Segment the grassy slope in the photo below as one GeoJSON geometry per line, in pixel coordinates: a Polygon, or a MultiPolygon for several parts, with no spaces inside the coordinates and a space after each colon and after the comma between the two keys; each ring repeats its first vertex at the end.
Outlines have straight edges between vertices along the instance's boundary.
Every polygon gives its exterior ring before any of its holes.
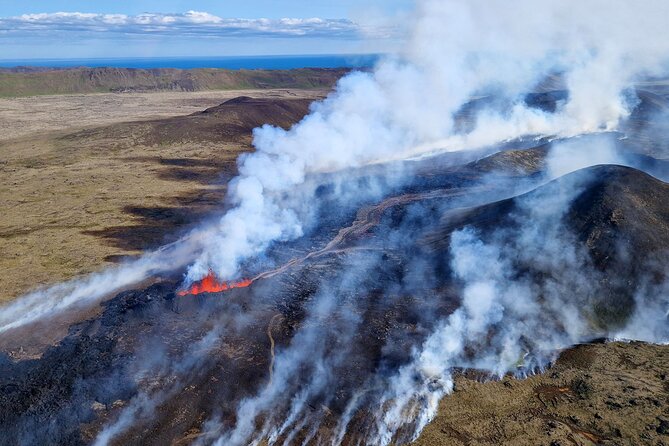
{"type": "Polygon", "coordinates": [[[0,70],[0,97],[14,97],[40,95],[96,93],[126,91],[163,91],[167,90],[186,91],[217,90],[261,88],[331,88],[347,69],[251,70],[195,69],[191,70],[167,69],[154,69],[150,70],[117,68],[75,68],[76,69],[27,72],[14,72],[7,70],[0,70]]]}
{"type": "Polygon", "coordinates": [[[441,401],[438,414],[412,446],[509,445],[520,446],[665,445],[669,439],[669,347],[634,342],[587,345],[583,345],[564,351],[555,366],[544,373],[520,381],[506,376],[502,381],[480,382],[473,376],[456,376],[455,392],[441,401]]]}

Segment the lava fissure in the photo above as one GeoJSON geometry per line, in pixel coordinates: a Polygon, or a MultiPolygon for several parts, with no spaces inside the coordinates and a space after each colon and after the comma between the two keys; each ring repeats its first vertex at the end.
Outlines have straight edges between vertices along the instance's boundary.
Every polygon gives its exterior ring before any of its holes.
{"type": "Polygon", "coordinates": [[[237,288],[244,288],[249,286],[253,283],[254,279],[245,279],[238,281],[219,281],[211,270],[202,280],[191,285],[190,288],[176,292],[178,296],[197,295],[204,293],[215,293],[222,292],[237,288]]]}

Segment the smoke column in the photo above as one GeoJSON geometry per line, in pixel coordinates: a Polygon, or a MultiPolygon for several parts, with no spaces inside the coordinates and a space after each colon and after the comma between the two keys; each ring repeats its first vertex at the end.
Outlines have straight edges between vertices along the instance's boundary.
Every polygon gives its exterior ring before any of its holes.
{"type": "MultiPolygon", "coordinates": [[[[256,152],[239,159],[240,176],[232,186],[229,198],[237,207],[222,219],[215,246],[226,247],[226,251],[207,251],[188,271],[188,280],[198,280],[211,268],[221,277],[235,277],[240,262],[259,253],[275,241],[300,237],[306,211],[302,206],[285,206],[285,192],[298,189],[310,173],[340,170],[383,161],[431,155],[445,151],[468,150],[523,136],[567,137],[616,129],[637,101],[631,88],[636,77],[655,73],[669,54],[664,18],[669,12],[666,2],[608,2],[518,1],[511,8],[507,2],[473,1],[418,1],[406,47],[399,56],[382,61],[372,73],[355,73],[341,80],[335,93],[314,108],[312,113],[289,131],[265,126],[255,131],[256,152]],[[524,94],[552,82],[566,89],[569,95],[552,114],[527,107],[521,100],[524,94]],[[458,132],[454,117],[470,100],[494,95],[497,100],[477,111],[471,131],[458,132]]],[[[575,241],[557,222],[581,186],[572,182],[557,198],[550,196],[532,197],[523,209],[523,220],[536,223],[523,226],[508,245],[509,234],[497,234],[497,240],[485,242],[468,228],[453,235],[450,251],[454,275],[462,284],[462,307],[440,323],[409,363],[391,381],[379,402],[377,422],[367,440],[371,444],[388,444],[408,425],[416,436],[435,413],[440,398],[452,389],[450,370],[454,367],[474,367],[501,374],[522,363],[525,371],[546,365],[559,349],[593,336],[612,333],[588,327],[580,308],[591,304],[597,291],[591,284],[597,273],[575,241]],[[539,261],[541,271],[560,271],[557,280],[547,282],[517,281],[516,257],[527,263],[539,261]],[[494,330],[490,345],[478,341],[494,330]],[[471,348],[479,352],[473,359],[466,354],[471,348]],[[549,305],[539,303],[538,296],[544,296],[549,305]],[[568,302],[563,296],[578,296],[568,302]]],[[[552,175],[557,176],[615,156],[605,146],[566,165],[557,153],[549,162],[552,175]]],[[[240,406],[239,419],[248,421],[280,398],[274,382],[274,393],[253,398],[240,406]]],[[[240,425],[220,439],[220,443],[244,444],[252,433],[249,426],[240,425]]],[[[651,338],[656,341],[667,335],[664,330],[651,338]]],[[[575,149],[567,145],[562,153],[575,149]]]]}
{"type": "Polygon", "coordinates": [[[272,242],[293,239],[302,235],[310,200],[286,200],[286,193],[297,191],[311,173],[347,169],[370,163],[448,151],[472,149],[525,135],[565,136],[614,129],[636,100],[626,90],[636,75],[652,73],[669,52],[669,41],[664,19],[669,11],[666,2],[654,0],[639,4],[590,0],[583,2],[544,1],[539,4],[527,0],[515,1],[512,8],[504,1],[418,1],[405,48],[398,56],[381,61],[372,73],[354,73],[342,79],[333,95],[313,107],[312,113],[289,131],[267,126],[254,131],[256,152],[242,156],[239,161],[240,176],[232,182],[228,199],[235,207],[222,218],[210,248],[188,269],[187,282],[202,279],[211,268],[220,278],[236,278],[240,263],[264,251],[272,242]],[[521,96],[558,77],[570,95],[553,115],[524,106],[521,96]],[[474,130],[464,134],[456,131],[454,116],[472,98],[494,95],[504,103],[484,108],[477,114],[474,130]]]}

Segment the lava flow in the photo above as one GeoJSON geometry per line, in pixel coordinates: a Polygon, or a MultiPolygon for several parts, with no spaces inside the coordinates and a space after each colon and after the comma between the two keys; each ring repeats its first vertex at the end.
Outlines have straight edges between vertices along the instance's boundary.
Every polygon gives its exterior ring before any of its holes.
{"type": "Polygon", "coordinates": [[[211,270],[202,280],[194,284],[188,289],[177,292],[178,296],[195,295],[206,293],[214,293],[221,292],[236,288],[242,288],[250,286],[254,281],[251,279],[246,279],[235,282],[219,282],[216,278],[211,270]]]}

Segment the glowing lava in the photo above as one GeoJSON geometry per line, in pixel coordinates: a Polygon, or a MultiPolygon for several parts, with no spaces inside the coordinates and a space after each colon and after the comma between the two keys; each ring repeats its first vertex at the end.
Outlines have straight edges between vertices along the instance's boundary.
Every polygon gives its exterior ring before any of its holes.
{"type": "Polygon", "coordinates": [[[219,282],[216,278],[214,274],[210,271],[205,278],[198,282],[193,284],[189,289],[180,291],[177,293],[179,296],[194,295],[205,293],[214,293],[221,292],[236,288],[242,288],[250,286],[254,280],[250,279],[246,279],[235,282],[219,282]]]}

